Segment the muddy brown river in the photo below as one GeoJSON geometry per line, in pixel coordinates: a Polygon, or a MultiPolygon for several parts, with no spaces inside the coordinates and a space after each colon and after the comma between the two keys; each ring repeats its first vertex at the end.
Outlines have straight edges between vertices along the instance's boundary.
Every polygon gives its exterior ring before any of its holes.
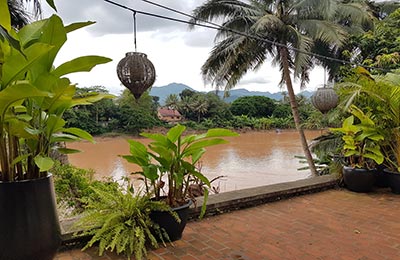
{"type": "MultiPolygon", "coordinates": [[[[309,170],[299,171],[297,169],[306,165],[298,162],[300,161],[294,156],[303,154],[297,131],[268,131],[266,132],[254,132],[242,133],[237,137],[227,138],[230,142],[226,144],[208,148],[201,161],[201,172],[211,179],[218,176],[225,176],[212,183],[214,187],[219,187],[220,192],[235,190],[264,185],[292,181],[306,178],[310,176],[309,170]]],[[[140,169],[134,165],[128,163],[117,155],[124,155],[129,153],[129,145],[126,139],[133,139],[138,140],[144,143],[149,143],[146,139],[134,137],[111,137],[107,138],[95,138],[96,142],[95,144],[87,142],[79,142],[68,144],[68,147],[78,149],[83,152],[69,155],[69,160],[71,164],[81,168],[90,168],[95,170],[95,177],[98,179],[111,176],[118,180],[121,176],[131,176],[131,172],[137,171],[140,169]]],[[[309,140],[321,134],[321,131],[307,131],[306,135],[309,140]]]]}

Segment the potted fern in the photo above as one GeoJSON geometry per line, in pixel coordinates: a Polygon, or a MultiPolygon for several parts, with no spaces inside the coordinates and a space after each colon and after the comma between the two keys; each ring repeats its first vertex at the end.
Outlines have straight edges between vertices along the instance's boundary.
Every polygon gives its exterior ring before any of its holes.
{"type": "Polygon", "coordinates": [[[141,171],[136,173],[143,177],[146,193],[155,200],[164,202],[177,212],[180,218],[180,223],[176,223],[174,218],[163,212],[159,215],[155,213],[153,215],[155,220],[161,219],[160,224],[167,232],[171,240],[176,240],[181,238],[183,230],[185,226],[191,199],[189,190],[191,184],[196,180],[200,180],[204,185],[204,201],[201,215],[204,214],[210,183],[209,179],[198,170],[196,166],[205,152],[206,147],[227,143],[227,141],[222,137],[237,136],[237,134],[229,130],[223,129],[209,129],[205,134],[194,134],[184,135],[186,127],[179,124],[170,129],[166,134],[157,134],[143,133],[140,135],[151,140],[151,143],[147,146],[135,140],[128,140],[130,147],[130,154],[122,156],[129,162],[137,165],[141,167],[141,171]],[[175,223],[177,227],[172,227],[175,223]]]}
{"type": "Polygon", "coordinates": [[[102,256],[105,250],[114,251],[118,254],[124,254],[129,260],[132,255],[137,259],[143,259],[147,254],[147,246],[158,247],[158,241],[164,242],[169,240],[168,236],[158,225],[154,224],[150,217],[151,211],[169,212],[170,208],[163,202],[151,200],[147,195],[143,196],[140,191],[135,192],[132,185],[126,181],[121,185],[112,185],[103,190],[91,187],[95,195],[90,197],[85,202],[86,206],[85,211],[81,217],[74,225],[78,230],[84,230],[79,236],[88,236],[91,238],[83,249],[84,250],[96,244],[98,246],[99,256],[102,256]]]}
{"type": "MultiPolygon", "coordinates": [[[[62,115],[67,109],[79,104],[88,104],[105,96],[96,95],[75,99],[75,88],[65,76],[70,73],[89,70],[98,64],[109,62],[108,58],[93,56],[81,57],[56,67],[53,63],[60,49],[66,41],[67,33],[92,23],[80,23],[64,26],[60,18],[55,15],[47,19],[41,20],[25,26],[17,31],[11,27],[10,16],[6,0],[0,0],[0,213],[0,259],[38,259],[45,260],[52,259],[60,242],[60,235],[58,218],[55,206],[54,192],[51,174],[47,173],[55,161],[49,156],[51,149],[57,149],[56,143],[83,139],[92,140],[91,136],[85,131],[75,128],[66,128],[62,115]]],[[[62,152],[73,152],[66,149],[58,149],[62,152]]]]}
{"type": "Polygon", "coordinates": [[[384,136],[378,125],[373,121],[371,113],[363,113],[359,108],[352,104],[350,111],[352,115],[345,119],[341,128],[331,128],[331,132],[336,132],[342,134],[343,145],[342,150],[342,155],[346,164],[343,166],[343,174],[344,182],[350,190],[358,192],[366,192],[371,191],[375,181],[375,172],[378,165],[382,164],[384,160],[384,156],[382,152],[381,145],[384,140],[384,136]]]}

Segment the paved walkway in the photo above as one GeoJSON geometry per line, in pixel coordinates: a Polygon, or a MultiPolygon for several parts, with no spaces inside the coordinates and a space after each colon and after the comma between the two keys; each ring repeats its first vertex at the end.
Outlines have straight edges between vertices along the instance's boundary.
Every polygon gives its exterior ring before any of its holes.
{"type": "MultiPolygon", "coordinates": [[[[256,207],[224,214],[189,223],[184,232],[182,240],[174,242],[174,246],[158,249],[149,253],[148,259],[155,260],[261,260],[307,260],[311,259],[326,260],[400,260],[400,196],[392,194],[386,190],[368,194],[360,194],[342,190],[329,190],[324,192],[297,197],[256,207]]],[[[95,248],[82,252],[76,249],[59,253],[54,260],[122,260],[127,258],[110,253],[100,257],[96,256],[95,248]]]]}

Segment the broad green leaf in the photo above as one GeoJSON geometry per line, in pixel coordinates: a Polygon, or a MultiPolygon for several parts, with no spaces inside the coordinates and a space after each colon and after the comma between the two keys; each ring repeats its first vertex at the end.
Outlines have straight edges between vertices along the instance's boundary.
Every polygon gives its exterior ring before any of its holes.
{"type": "Polygon", "coordinates": [[[33,43],[37,43],[40,38],[42,33],[43,27],[48,21],[48,19],[44,19],[36,21],[35,21],[31,23],[24,26],[18,33],[18,37],[23,47],[26,48],[33,44],[33,43]]]}
{"type": "Polygon", "coordinates": [[[45,56],[51,51],[53,47],[47,44],[37,43],[24,50],[25,58],[21,53],[17,52],[13,52],[11,56],[5,57],[5,62],[3,66],[3,76],[2,74],[3,87],[8,85],[19,77],[24,77],[25,73],[29,70],[36,66],[38,61],[45,56]]]}
{"type": "Polygon", "coordinates": [[[28,123],[25,121],[18,120],[17,118],[10,118],[10,119],[6,121],[9,125],[9,134],[12,135],[22,138],[32,139],[33,138],[37,138],[37,133],[32,133],[28,131],[29,127],[28,123]]]}
{"type": "Polygon", "coordinates": [[[59,132],[62,130],[66,123],[65,120],[55,115],[51,114],[46,121],[45,126],[45,131],[47,136],[49,137],[54,133],[59,132]]]}
{"type": "Polygon", "coordinates": [[[181,137],[183,133],[186,129],[186,127],[182,125],[178,124],[169,130],[167,134],[167,138],[172,142],[174,143],[175,142],[181,137]]]}
{"type": "Polygon", "coordinates": [[[61,18],[56,15],[52,15],[47,21],[42,28],[42,33],[39,39],[40,42],[53,46],[53,49],[46,54],[34,68],[32,68],[32,73],[35,75],[39,75],[44,72],[48,72],[52,69],[56,55],[67,39],[66,32],[63,24],[61,18]]]}
{"type": "Polygon", "coordinates": [[[63,133],[54,133],[56,134],[52,134],[50,141],[53,143],[60,142],[70,142],[82,140],[80,138],[74,135],[63,133]]]}
{"type": "Polygon", "coordinates": [[[349,157],[353,155],[358,155],[358,152],[353,150],[348,150],[350,151],[346,151],[344,154],[344,156],[349,157]]]}
{"type": "Polygon", "coordinates": [[[78,137],[85,140],[89,141],[93,143],[95,142],[92,135],[91,135],[86,131],[78,128],[74,128],[72,127],[70,128],[64,128],[62,131],[65,133],[69,133],[78,137]]]}
{"type": "Polygon", "coordinates": [[[57,148],[57,151],[61,153],[62,154],[69,154],[80,153],[81,151],[76,149],[64,148],[57,148]]]}
{"type": "Polygon", "coordinates": [[[86,22],[81,22],[73,23],[69,25],[65,26],[65,29],[67,33],[69,33],[78,29],[91,25],[97,23],[93,21],[88,21],[86,22]]]}
{"type": "Polygon", "coordinates": [[[152,182],[154,182],[159,178],[158,169],[156,166],[151,164],[146,167],[143,167],[143,172],[144,176],[150,180],[152,182]]]}
{"type": "Polygon", "coordinates": [[[0,26],[4,28],[6,31],[10,31],[11,29],[11,18],[8,6],[8,0],[0,0],[0,26]]]}
{"type": "Polygon", "coordinates": [[[26,82],[19,82],[19,83],[11,85],[8,87],[0,91],[0,116],[4,115],[7,109],[14,103],[25,98],[43,96],[41,97],[49,96],[49,93],[47,92],[40,91],[32,85],[26,82]]]}
{"type": "Polygon", "coordinates": [[[206,151],[204,148],[203,149],[199,149],[196,151],[192,152],[191,157],[192,155],[192,163],[194,164],[198,162],[202,156],[206,151]]]}
{"type": "Polygon", "coordinates": [[[149,164],[148,159],[147,159],[143,157],[139,157],[131,155],[122,155],[121,157],[125,159],[126,161],[130,163],[137,164],[137,165],[142,167],[150,165],[149,164]]]}
{"type": "Polygon", "coordinates": [[[96,95],[92,95],[85,97],[76,98],[72,99],[72,106],[83,105],[90,105],[103,99],[114,99],[115,97],[115,96],[111,94],[99,93],[94,94],[96,95]]]}
{"type": "Polygon", "coordinates": [[[53,159],[52,159],[49,157],[44,157],[39,155],[34,158],[34,160],[36,165],[40,170],[40,172],[44,172],[49,170],[53,167],[54,163],[53,159]]]}
{"type": "Polygon", "coordinates": [[[346,129],[350,129],[353,126],[354,122],[354,116],[351,116],[347,118],[343,121],[343,126],[342,124],[343,129],[348,130],[346,129]]]}
{"type": "Polygon", "coordinates": [[[213,139],[209,139],[198,141],[194,143],[187,147],[183,153],[186,155],[192,155],[196,150],[211,146],[217,145],[220,144],[224,144],[229,143],[228,141],[221,138],[217,138],[213,139]]]}
{"type": "Polygon", "coordinates": [[[373,153],[366,153],[363,155],[366,159],[367,158],[374,160],[377,164],[382,164],[384,160],[384,157],[381,153],[380,155],[373,153]]]}
{"type": "Polygon", "coordinates": [[[149,155],[148,155],[146,146],[143,144],[137,141],[133,140],[128,140],[128,142],[130,146],[130,152],[133,156],[137,157],[144,158],[148,159],[149,155]]]}
{"type": "Polygon", "coordinates": [[[82,56],[84,57],[79,57],[75,59],[62,64],[58,67],[52,72],[55,76],[60,77],[71,73],[80,72],[87,72],[97,65],[107,63],[113,60],[111,60],[111,59],[99,56],[82,56]]]}

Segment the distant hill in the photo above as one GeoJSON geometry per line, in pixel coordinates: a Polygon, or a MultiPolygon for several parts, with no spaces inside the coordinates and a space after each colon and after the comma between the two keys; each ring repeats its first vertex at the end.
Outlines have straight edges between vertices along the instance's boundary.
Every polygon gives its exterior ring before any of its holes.
{"type": "Polygon", "coordinates": [[[188,89],[194,91],[196,91],[195,90],[184,84],[178,83],[171,83],[169,84],[164,86],[156,87],[152,87],[150,93],[151,96],[157,96],[161,99],[159,101],[161,105],[163,105],[168,95],[173,94],[179,95],[183,90],[188,89]]]}
{"type": "MultiPolygon", "coordinates": [[[[150,94],[152,96],[157,96],[161,99],[159,101],[162,106],[165,103],[166,97],[171,94],[179,95],[183,90],[188,89],[193,91],[197,91],[192,88],[184,84],[178,83],[170,83],[170,84],[163,86],[156,87],[152,87],[150,94]]],[[[282,100],[283,96],[281,92],[274,93],[257,91],[251,91],[244,89],[231,89],[228,97],[224,99],[226,102],[230,103],[240,97],[247,96],[265,96],[275,100],[282,100]]],[[[304,91],[299,94],[301,94],[308,98],[312,97],[313,92],[308,91],[304,91]]],[[[217,94],[223,99],[224,92],[221,91],[217,94]]]]}

